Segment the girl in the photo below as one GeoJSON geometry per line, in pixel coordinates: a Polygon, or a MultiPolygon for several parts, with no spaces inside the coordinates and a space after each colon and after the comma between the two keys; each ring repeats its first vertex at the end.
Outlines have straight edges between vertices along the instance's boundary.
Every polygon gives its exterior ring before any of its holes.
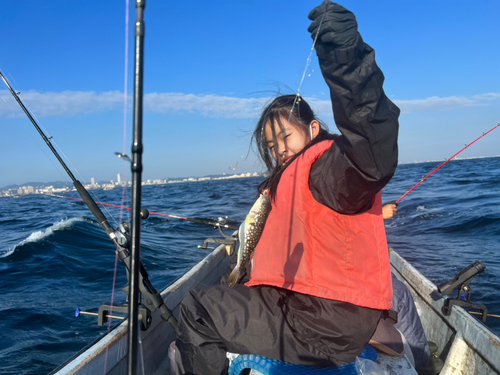
{"type": "Polygon", "coordinates": [[[354,15],[340,5],[326,1],[308,15],[313,21],[309,29],[313,38],[317,37],[316,49],[323,76],[330,89],[335,122],[342,135],[332,135],[327,132],[304,99],[294,95],[278,97],[265,108],[254,133],[254,140],[271,176],[259,187],[269,189],[272,203],[272,208],[254,254],[250,280],[245,284],[236,284],[233,289],[224,285],[192,290],[181,304],[176,361],[182,374],[224,374],[227,370],[226,352],[254,354],[294,363],[317,366],[339,365],[354,361],[364,348],[374,332],[382,312],[392,307],[392,288],[387,246],[383,224],[380,191],[394,174],[397,163],[397,138],[399,109],[385,96],[382,87],[384,77],[375,62],[373,49],[364,43],[358,32],[354,15]]]}

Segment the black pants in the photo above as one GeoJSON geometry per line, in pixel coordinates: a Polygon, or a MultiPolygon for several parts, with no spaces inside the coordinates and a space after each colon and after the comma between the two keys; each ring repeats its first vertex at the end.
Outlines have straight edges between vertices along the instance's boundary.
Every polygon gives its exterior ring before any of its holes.
{"type": "Polygon", "coordinates": [[[325,299],[268,286],[248,287],[237,283],[233,288],[223,285],[191,290],[180,306],[179,332],[176,342],[177,349],[176,362],[181,373],[204,375],[218,375],[227,373],[228,363],[226,352],[245,354],[254,354],[298,364],[317,366],[340,365],[354,361],[368,343],[377,326],[382,311],[362,307],[347,303],[325,299]]]}

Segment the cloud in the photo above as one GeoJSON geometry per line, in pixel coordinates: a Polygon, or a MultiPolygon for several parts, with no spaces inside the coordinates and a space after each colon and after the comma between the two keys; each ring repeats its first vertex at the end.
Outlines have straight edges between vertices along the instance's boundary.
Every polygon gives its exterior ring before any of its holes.
{"type": "MultiPolygon", "coordinates": [[[[270,98],[241,98],[209,94],[201,95],[178,93],[150,93],[144,95],[144,105],[146,111],[163,114],[171,112],[178,112],[197,113],[207,117],[228,118],[253,118],[258,117],[264,105],[269,102],[270,98]]],[[[52,92],[41,93],[31,90],[20,94],[21,99],[28,109],[37,117],[66,117],[117,110],[123,108],[124,97],[122,92],[112,91],[102,93],[74,91],[52,92]]],[[[468,97],[451,96],[447,97],[430,97],[425,99],[407,100],[393,100],[405,114],[426,111],[432,111],[451,110],[466,107],[486,105],[491,101],[500,98],[500,93],[487,93],[468,97]]],[[[4,89],[0,94],[0,117],[8,118],[25,116],[10,93],[4,89]]],[[[309,102],[318,115],[327,116],[332,116],[330,100],[321,100],[310,97],[309,102]]],[[[132,101],[130,95],[127,99],[127,105],[130,111],[132,101]]]]}
{"type": "MultiPolygon", "coordinates": [[[[38,117],[69,117],[81,114],[85,114],[101,112],[122,108],[124,99],[123,93],[116,91],[102,92],[104,93],[74,91],[52,92],[41,93],[36,91],[32,91],[22,92],[19,96],[23,103],[32,114],[38,117]]],[[[19,117],[24,116],[23,112],[9,91],[0,91],[0,95],[3,100],[0,103],[0,117],[19,117]]]]}
{"type": "Polygon", "coordinates": [[[436,96],[424,99],[416,100],[394,100],[394,102],[401,110],[405,114],[424,111],[447,110],[477,105],[477,101],[462,97],[456,97],[454,96],[441,98],[436,96]]]}
{"type": "Polygon", "coordinates": [[[331,101],[329,100],[319,100],[314,98],[308,99],[306,98],[307,102],[309,103],[316,115],[323,116],[333,117],[333,113],[331,101]]]}
{"type": "Polygon", "coordinates": [[[477,106],[486,105],[489,100],[494,100],[500,98],[500,93],[486,93],[488,94],[475,95],[470,98],[453,96],[447,97],[439,97],[435,96],[424,99],[410,100],[394,100],[394,103],[401,109],[402,113],[406,114],[425,111],[432,111],[451,110],[459,108],[477,106]]]}
{"type": "MultiPolygon", "coordinates": [[[[204,116],[211,117],[236,118],[252,118],[258,116],[263,106],[270,98],[241,98],[212,95],[200,95],[177,93],[150,93],[144,95],[144,104],[145,110],[157,113],[180,112],[199,113],[204,116]]],[[[83,114],[96,113],[122,109],[124,100],[123,93],[114,91],[100,93],[90,92],[66,91],[58,93],[54,92],[40,93],[36,91],[21,92],[20,98],[30,112],[38,117],[68,117],[83,114]]],[[[0,95],[3,100],[0,104],[0,117],[21,117],[25,115],[9,91],[0,91],[0,95]]],[[[132,100],[129,96],[127,100],[128,109],[131,110],[132,100]]]]}
{"type": "Polygon", "coordinates": [[[157,113],[166,113],[171,111],[176,112],[181,111],[193,113],[198,113],[208,117],[235,118],[253,118],[258,116],[264,105],[268,102],[269,98],[240,98],[212,95],[200,95],[177,93],[151,93],[145,95],[144,99],[145,109],[157,113]]]}
{"type": "Polygon", "coordinates": [[[471,98],[473,98],[477,100],[492,100],[500,98],[500,93],[486,93],[488,94],[476,95],[471,98]]]}

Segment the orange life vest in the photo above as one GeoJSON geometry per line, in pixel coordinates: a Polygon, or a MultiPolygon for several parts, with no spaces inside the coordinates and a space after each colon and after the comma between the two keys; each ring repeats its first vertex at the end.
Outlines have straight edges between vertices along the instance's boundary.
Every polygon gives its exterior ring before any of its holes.
{"type": "Polygon", "coordinates": [[[388,249],[382,215],[381,193],[377,194],[370,210],[361,214],[351,215],[340,214],[316,201],[309,188],[309,176],[313,163],[332,145],[333,141],[323,141],[313,146],[291,163],[283,173],[279,182],[276,195],[262,235],[254,253],[250,280],[246,286],[270,285],[323,298],[347,302],[360,306],[386,310],[392,308],[392,287],[388,249]]]}

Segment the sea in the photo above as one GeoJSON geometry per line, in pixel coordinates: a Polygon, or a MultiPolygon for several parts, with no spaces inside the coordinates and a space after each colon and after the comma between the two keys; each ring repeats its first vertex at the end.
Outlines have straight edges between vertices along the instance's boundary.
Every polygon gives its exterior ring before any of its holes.
{"type": "MultiPolygon", "coordinates": [[[[121,289],[127,282],[123,264],[116,261],[113,244],[84,205],[77,201],[41,195],[27,195],[17,198],[0,198],[0,374],[48,374],[87,346],[107,333],[110,327],[97,325],[97,317],[90,315],[74,316],[77,308],[85,312],[96,312],[99,306],[112,300],[116,303],[125,302],[125,296],[121,289]]],[[[461,270],[477,261],[483,262],[487,269],[484,273],[476,275],[471,284],[471,302],[487,305],[490,313],[500,315],[500,157],[450,161],[400,201],[396,215],[385,223],[389,245],[437,285],[450,280],[461,270]]],[[[256,188],[264,178],[252,177],[148,186],[143,187],[143,206],[151,211],[192,218],[226,218],[236,223],[242,221],[256,198],[256,188]]],[[[149,273],[151,283],[159,291],[177,279],[211,251],[197,248],[208,237],[222,237],[213,227],[163,216],[152,215],[142,223],[141,258],[149,273]]],[[[441,161],[399,165],[396,174],[382,192],[384,202],[395,201],[438,166],[441,161]]],[[[130,207],[130,189],[94,190],[96,201],[130,207]]],[[[104,206],[104,212],[112,226],[129,220],[130,211],[104,206]]],[[[489,317],[485,325],[500,336],[500,318],[489,317]]],[[[77,197],[76,192],[67,192],[64,196],[77,197]]]]}

